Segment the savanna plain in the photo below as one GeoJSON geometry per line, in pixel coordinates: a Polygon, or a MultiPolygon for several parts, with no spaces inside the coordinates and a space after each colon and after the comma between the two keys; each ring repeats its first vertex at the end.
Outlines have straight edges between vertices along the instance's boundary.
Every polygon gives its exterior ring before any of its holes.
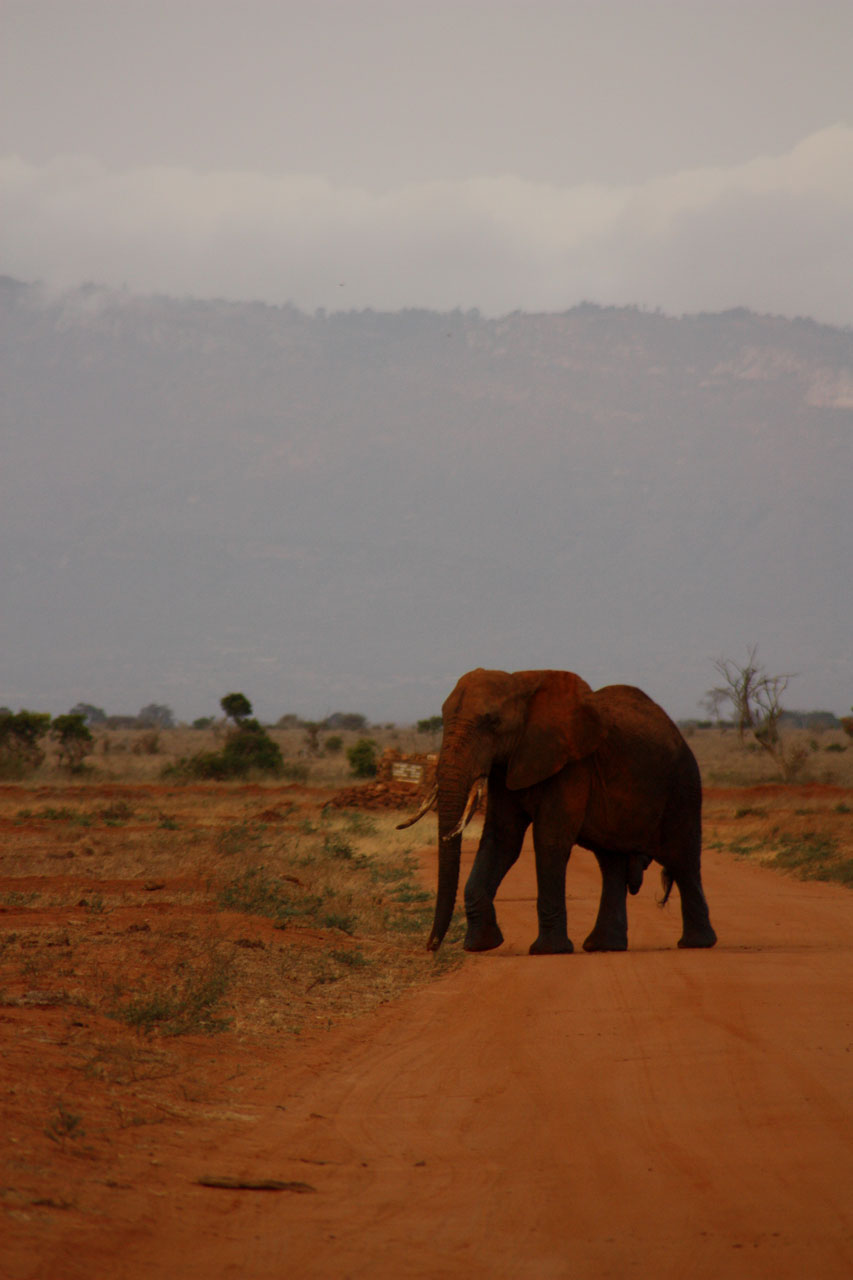
{"type": "MultiPolygon", "coordinates": [[[[51,756],[26,780],[0,782],[0,1274],[11,1280],[170,1277],[709,1277],[849,1277],[853,1268],[853,741],[839,730],[789,732],[804,760],[796,782],[779,782],[769,755],[716,728],[691,733],[705,788],[703,876],[719,943],[712,951],[678,952],[678,894],[662,909],[654,867],[630,905],[627,953],[528,957],[535,930],[534,854],[528,846],[497,895],[505,945],[488,955],[464,955],[459,918],[437,956],[425,952],[435,880],[435,819],[398,832],[403,811],[336,802],[353,785],[344,754],[307,756],[299,730],[272,731],[292,769],[291,780],[185,781],[163,768],[216,742],[213,730],[101,731],[83,772],[72,776],[51,756]]],[[[595,919],[599,876],[591,854],[576,848],[568,870],[569,930],[577,946],[595,919]]],[[[437,746],[427,735],[388,729],[373,733],[380,746],[425,753],[437,746]]],[[[477,844],[476,817],[463,847],[463,877],[477,844]]]]}

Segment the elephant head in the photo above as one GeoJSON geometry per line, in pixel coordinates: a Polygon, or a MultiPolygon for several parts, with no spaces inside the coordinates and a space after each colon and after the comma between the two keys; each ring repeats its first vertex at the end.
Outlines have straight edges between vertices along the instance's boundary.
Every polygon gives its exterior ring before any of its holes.
{"type": "Polygon", "coordinates": [[[458,886],[462,831],[474,809],[477,796],[493,770],[500,770],[507,788],[516,792],[533,786],[555,775],[568,763],[592,754],[606,733],[587,684],[573,673],[547,670],[510,673],[480,669],[464,674],[443,705],[443,739],[437,767],[436,799],[439,819],[438,884],[434,921],[427,948],[438,950],[452,918],[458,886]]]}

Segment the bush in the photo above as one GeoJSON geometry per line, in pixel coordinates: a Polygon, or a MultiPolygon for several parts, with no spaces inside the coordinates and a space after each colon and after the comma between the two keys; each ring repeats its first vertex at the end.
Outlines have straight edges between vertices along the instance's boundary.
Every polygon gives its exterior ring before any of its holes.
{"type": "Polygon", "coordinates": [[[283,760],[280,749],[256,719],[246,719],[241,721],[238,729],[229,735],[221,753],[228,767],[231,776],[241,776],[252,770],[268,773],[281,774],[283,767],[283,760]]]}
{"type": "Polygon", "coordinates": [[[377,743],[371,739],[361,739],[347,750],[347,758],[349,762],[352,774],[357,777],[374,777],[377,772],[377,762],[376,757],[377,743]]]}
{"type": "Polygon", "coordinates": [[[343,738],[337,735],[334,735],[327,738],[324,745],[324,749],[327,755],[335,755],[340,753],[343,748],[343,738]]]}
{"type": "Polygon", "coordinates": [[[40,740],[48,731],[52,717],[47,713],[30,712],[25,710],[14,713],[4,708],[0,713],[0,775],[7,777],[20,777],[38,767],[44,759],[44,751],[40,745],[40,740]]]}
{"type": "Polygon", "coordinates": [[[79,712],[71,712],[55,717],[51,727],[51,734],[58,740],[59,748],[58,752],[60,763],[72,772],[81,770],[85,756],[93,750],[94,738],[86,722],[86,714],[79,712]]]}
{"type": "Polygon", "coordinates": [[[285,768],[280,749],[256,719],[242,720],[238,727],[229,734],[221,752],[200,752],[179,762],[165,771],[167,776],[175,775],[214,780],[244,777],[251,772],[257,772],[281,775],[285,768]]]}

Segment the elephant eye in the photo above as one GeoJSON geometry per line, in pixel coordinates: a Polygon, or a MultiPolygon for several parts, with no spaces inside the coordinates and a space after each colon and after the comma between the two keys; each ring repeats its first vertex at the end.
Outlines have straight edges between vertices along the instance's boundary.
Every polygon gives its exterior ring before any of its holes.
{"type": "Polygon", "coordinates": [[[479,725],[483,730],[490,731],[496,730],[499,726],[500,722],[500,718],[498,714],[494,712],[488,712],[480,716],[479,721],[479,725]]]}

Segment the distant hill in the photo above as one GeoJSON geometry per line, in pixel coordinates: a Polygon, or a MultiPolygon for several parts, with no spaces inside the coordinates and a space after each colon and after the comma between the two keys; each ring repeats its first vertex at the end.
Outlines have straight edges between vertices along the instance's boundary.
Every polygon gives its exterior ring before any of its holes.
{"type": "Polygon", "coordinates": [[[112,708],[162,701],[186,719],[214,711],[223,692],[243,688],[265,719],[293,711],[318,718],[345,704],[379,721],[433,715],[458,675],[471,666],[570,666],[595,684],[623,679],[641,684],[676,714],[690,716],[715,677],[709,659],[756,642],[768,668],[801,673],[791,689],[797,703],[845,711],[853,699],[853,516],[853,332],[739,311],[682,318],[585,304],[566,313],[485,319],[473,312],[303,314],[292,307],[144,297],[87,286],[58,297],[6,278],[0,282],[0,378],[2,382],[0,702],[62,711],[81,699],[112,708]]]}

